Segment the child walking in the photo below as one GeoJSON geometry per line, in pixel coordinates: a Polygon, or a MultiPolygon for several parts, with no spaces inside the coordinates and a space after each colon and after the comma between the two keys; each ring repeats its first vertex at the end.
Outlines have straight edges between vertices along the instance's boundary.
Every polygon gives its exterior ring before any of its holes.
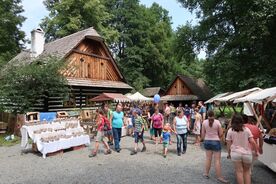
{"type": "Polygon", "coordinates": [[[163,131],[163,154],[164,158],[166,158],[168,149],[168,146],[170,142],[171,138],[171,132],[172,130],[169,123],[168,123],[164,126],[163,131]]]}
{"type": "Polygon", "coordinates": [[[105,155],[106,154],[111,154],[111,150],[108,144],[105,140],[106,138],[104,134],[105,129],[110,129],[110,123],[106,117],[104,115],[104,111],[101,109],[98,110],[97,127],[97,131],[95,147],[94,151],[88,156],[91,157],[95,157],[97,154],[99,147],[99,142],[102,142],[104,145],[106,149],[105,155]]]}
{"type": "Polygon", "coordinates": [[[141,152],[145,152],[146,150],[146,148],[143,135],[144,133],[144,122],[141,116],[139,116],[137,111],[135,110],[133,111],[134,123],[135,121],[134,126],[134,143],[135,141],[134,147],[134,151],[131,152],[131,155],[133,155],[137,154],[138,145],[139,139],[142,142],[143,146],[142,150],[141,151],[141,152]]]}

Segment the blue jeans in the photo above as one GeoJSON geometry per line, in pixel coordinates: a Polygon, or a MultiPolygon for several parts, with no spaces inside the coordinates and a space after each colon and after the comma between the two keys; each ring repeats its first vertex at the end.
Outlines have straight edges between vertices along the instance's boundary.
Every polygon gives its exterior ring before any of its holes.
{"type": "Polygon", "coordinates": [[[183,134],[178,134],[176,135],[177,139],[177,152],[180,153],[181,151],[181,144],[183,147],[183,152],[186,152],[187,146],[187,133],[183,134]]]}
{"type": "Polygon", "coordinates": [[[119,150],[120,148],[121,133],[121,130],[123,129],[119,128],[112,128],[114,141],[115,146],[115,150],[119,150]]]}

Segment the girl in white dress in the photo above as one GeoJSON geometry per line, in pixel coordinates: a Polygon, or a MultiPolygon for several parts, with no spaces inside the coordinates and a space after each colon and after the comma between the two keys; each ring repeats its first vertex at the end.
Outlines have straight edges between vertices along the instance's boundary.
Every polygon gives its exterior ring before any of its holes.
{"type": "Polygon", "coordinates": [[[200,144],[200,131],[202,119],[202,117],[198,111],[199,111],[198,108],[195,108],[195,122],[193,132],[195,134],[196,138],[195,145],[199,146],[200,144]]]}

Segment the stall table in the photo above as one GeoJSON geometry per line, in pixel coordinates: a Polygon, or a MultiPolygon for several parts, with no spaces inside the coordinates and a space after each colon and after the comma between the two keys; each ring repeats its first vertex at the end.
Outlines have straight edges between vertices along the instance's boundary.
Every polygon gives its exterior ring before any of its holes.
{"type": "Polygon", "coordinates": [[[56,122],[45,124],[39,124],[39,123],[32,125],[25,125],[21,127],[21,133],[22,137],[21,142],[21,146],[24,150],[28,148],[28,137],[32,138],[33,143],[36,144],[37,150],[42,153],[44,159],[48,153],[52,153],[57,151],[66,149],[82,145],[90,145],[90,139],[89,135],[84,134],[84,131],[77,119],[73,119],[71,120],[63,120],[56,122]],[[75,127],[69,127],[67,126],[74,123],[75,127]],[[55,139],[49,139],[49,137],[55,137],[55,139]]]}
{"type": "Polygon", "coordinates": [[[276,145],[274,144],[269,144],[265,142],[263,144],[263,154],[259,156],[258,160],[265,164],[267,166],[273,171],[276,172],[276,145]]]}

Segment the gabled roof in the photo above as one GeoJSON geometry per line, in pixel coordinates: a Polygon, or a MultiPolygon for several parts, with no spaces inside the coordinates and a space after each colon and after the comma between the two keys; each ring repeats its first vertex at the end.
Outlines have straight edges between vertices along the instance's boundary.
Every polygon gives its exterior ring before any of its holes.
{"type": "MultiPolygon", "coordinates": [[[[45,44],[43,53],[40,56],[54,55],[62,58],[69,54],[71,50],[79,44],[83,39],[87,37],[98,40],[99,41],[103,41],[103,40],[99,34],[91,27],[91,28],[86,29],[72,34],[64,37],[45,44]]],[[[26,61],[34,58],[31,58],[31,52],[30,50],[26,50],[19,53],[14,59],[13,57],[12,61],[15,60],[26,61]]]]}
{"type": "Polygon", "coordinates": [[[150,88],[145,88],[142,93],[143,95],[147,97],[151,97],[155,95],[155,94],[159,94],[159,93],[161,89],[161,87],[148,87],[150,88]]]}
{"type": "Polygon", "coordinates": [[[198,97],[198,100],[207,100],[211,98],[212,96],[212,94],[210,90],[203,80],[201,79],[197,79],[190,77],[182,75],[177,75],[176,77],[167,89],[166,94],[176,80],[177,78],[181,78],[179,79],[184,82],[191,91],[192,93],[198,97]]]}
{"type": "MultiPolygon", "coordinates": [[[[83,40],[88,38],[89,39],[95,40],[100,42],[108,55],[112,59],[109,61],[111,61],[119,75],[126,83],[126,81],[124,77],[120,71],[119,68],[106,44],[105,45],[104,40],[92,27],[86,29],[72,34],[64,37],[45,44],[43,53],[37,57],[42,57],[51,55],[52,56],[56,56],[62,58],[64,58],[68,56],[74,48],[76,48],[83,40]]],[[[27,64],[31,63],[35,58],[31,57],[31,51],[29,50],[25,50],[20,53],[14,58],[9,62],[9,65],[24,63],[27,64]]]]}

